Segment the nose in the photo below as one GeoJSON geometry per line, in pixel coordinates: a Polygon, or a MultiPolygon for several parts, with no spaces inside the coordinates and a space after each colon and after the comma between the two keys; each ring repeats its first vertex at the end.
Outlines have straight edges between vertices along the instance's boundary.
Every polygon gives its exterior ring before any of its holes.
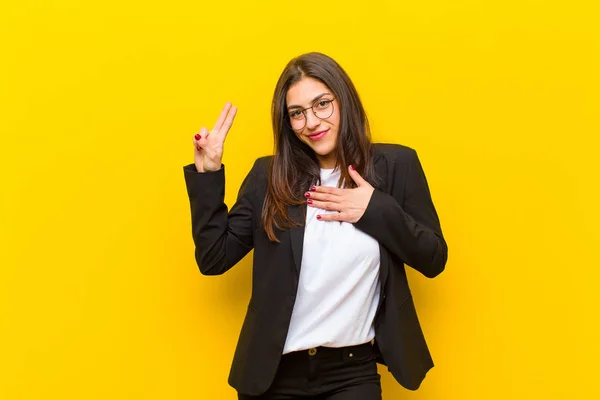
{"type": "Polygon", "coordinates": [[[320,124],[321,120],[322,119],[318,118],[310,109],[305,113],[306,119],[306,126],[309,130],[313,130],[314,129],[320,124]]]}

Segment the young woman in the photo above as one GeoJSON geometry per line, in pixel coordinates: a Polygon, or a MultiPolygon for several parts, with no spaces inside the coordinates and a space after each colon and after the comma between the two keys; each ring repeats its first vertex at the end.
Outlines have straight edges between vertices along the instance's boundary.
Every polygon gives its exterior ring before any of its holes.
{"type": "Polygon", "coordinates": [[[447,249],[421,164],[414,150],[400,145],[371,143],[368,121],[355,87],[346,73],[333,59],[321,53],[308,53],[291,60],[281,74],[274,93],[272,108],[275,155],[257,159],[241,186],[236,202],[230,211],[224,203],[225,168],[222,164],[224,142],[237,110],[228,102],[210,133],[205,127],[194,138],[194,163],[183,167],[190,202],[196,262],[204,275],[218,275],[228,271],[253,248],[252,294],[230,371],[229,384],[237,390],[239,399],[286,399],[369,400],[382,398],[377,363],[386,365],[397,381],[408,389],[417,389],[433,363],[421,330],[405,273],[405,264],[432,278],[444,270],[447,258],[447,249]]]}

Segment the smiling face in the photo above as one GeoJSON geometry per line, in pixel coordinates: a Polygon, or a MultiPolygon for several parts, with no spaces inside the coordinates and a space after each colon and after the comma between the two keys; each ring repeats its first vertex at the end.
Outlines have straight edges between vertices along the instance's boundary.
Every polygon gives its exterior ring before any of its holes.
{"type": "Polygon", "coordinates": [[[340,107],[331,90],[323,83],[313,78],[305,77],[290,87],[286,95],[287,112],[292,127],[303,127],[294,130],[297,137],[315,152],[321,168],[332,169],[335,165],[335,155],[334,151],[337,142],[340,116],[340,107]],[[315,113],[319,115],[327,118],[319,118],[315,113]],[[304,124],[303,110],[306,117],[304,124]]]}

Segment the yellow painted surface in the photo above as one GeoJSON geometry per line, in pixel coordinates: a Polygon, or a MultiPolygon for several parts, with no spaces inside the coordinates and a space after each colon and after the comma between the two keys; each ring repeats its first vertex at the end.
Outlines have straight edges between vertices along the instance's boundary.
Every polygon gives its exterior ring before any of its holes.
{"type": "Polygon", "coordinates": [[[232,205],[241,181],[257,156],[271,153],[270,101],[278,75],[291,57],[309,51],[323,51],[338,60],[355,81],[371,120],[374,140],[406,144],[419,150],[451,252],[446,272],[432,281],[411,272],[409,276],[420,316],[436,365],[417,392],[406,391],[382,368],[384,399],[599,399],[600,317],[599,150],[600,122],[600,13],[597,1],[483,0],[257,2],[37,1],[24,0],[0,4],[0,399],[235,399],[235,391],[227,385],[227,375],[250,291],[250,257],[222,277],[202,277],[194,262],[189,210],[181,166],[192,162],[192,137],[203,124],[211,127],[225,101],[233,101],[240,109],[226,143],[227,203],[232,205]]]}

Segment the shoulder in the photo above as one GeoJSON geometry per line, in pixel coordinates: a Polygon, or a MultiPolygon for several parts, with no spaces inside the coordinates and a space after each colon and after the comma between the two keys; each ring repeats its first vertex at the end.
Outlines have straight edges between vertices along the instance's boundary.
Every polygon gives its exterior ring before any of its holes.
{"type": "Polygon", "coordinates": [[[417,154],[415,149],[404,145],[388,143],[373,143],[373,148],[374,162],[379,163],[383,162],[389,164],[407,164],[413,162],[417,159],[417,154]]]}
{"type": "Polygon", "coordinates": [[[273,158],[273,155],[265,155],[267,156],[262,156],[257,158],[255,161],[255,166],[264,167],[268,168],[268,167],[270,163],[273,158]]]}
{"type": "Polygon", "coordinates": [[[267,155],[269,156],[264,156],[258,157],[255,161],[251,171],[252,174],[256,176],[262,176],[266,177],[268,174],[269,167],[273,157],[272,155],[267,155]]]}
{"type": "Polygon", "coordinates": [[[249,186],[257,190],[266,190],[268,179],[269,169],[271,161],[274,156],[262,156],[255,159],[253,164],[245,179],[245,180],[249,186]]]}

